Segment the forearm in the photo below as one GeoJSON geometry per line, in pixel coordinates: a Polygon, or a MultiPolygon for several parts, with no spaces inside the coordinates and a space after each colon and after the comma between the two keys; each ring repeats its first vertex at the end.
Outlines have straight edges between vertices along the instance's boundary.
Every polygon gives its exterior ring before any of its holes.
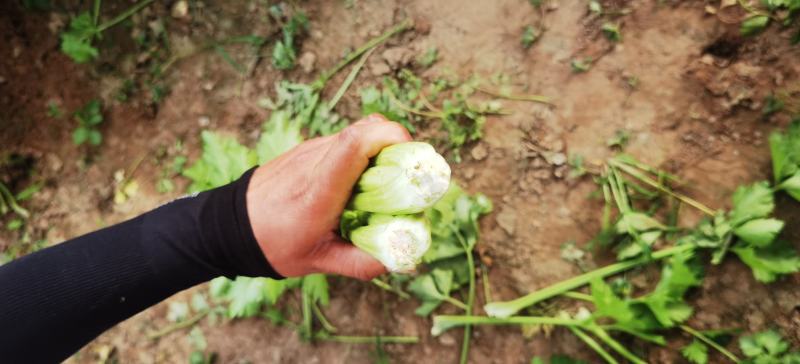
{"type": "Polygon", "coordinates": [[[6,360],[18,358],[27,362],[56,362],[64,359],[108,328],[177,292],[221,275],[277,276],[265,259],[254,237],[248,220],[245,195],[250,176],[248,172],[239,181],[198,195],[177,200],[129,221],[67,241],[0,267],[0,356],[6,360]]]}

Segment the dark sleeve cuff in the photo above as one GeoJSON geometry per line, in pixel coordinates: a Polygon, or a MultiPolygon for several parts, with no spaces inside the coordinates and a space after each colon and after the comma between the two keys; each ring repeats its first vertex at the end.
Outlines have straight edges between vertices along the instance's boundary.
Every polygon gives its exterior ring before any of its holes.
{"type": "Polygon", "coordinates": [[[256,166],[246,172],[236,181],[216,189],[209,191],[209,195],[200,215],[200,223],[201,235],[206,242],[208,247],[214,249],[219,268],[229,277],[238,275],[256,277],[268,277],[276,279],[284,278],[270,265],[262,251],[253,233],[247,209],[247,191],[250,180],[256,168],[256,166]]]}

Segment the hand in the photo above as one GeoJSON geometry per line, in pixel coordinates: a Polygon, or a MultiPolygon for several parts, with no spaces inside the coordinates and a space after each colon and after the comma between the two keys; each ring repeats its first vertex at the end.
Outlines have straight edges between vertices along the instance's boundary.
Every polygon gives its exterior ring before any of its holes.
{"type": "Polygon", "coordinates": [[[340,216],[348,201],[353,187],[373,156],[386,146],[412,140],[405,128],[376,114],[368,117],[349,126],[337,134],[308,140],[257,169],[251,179],[247,193],[247,208],[253,232],[266,258],[278,273],[287,277],[300,276],[312,273],[332,273],[367,280],[386,272],[385,268],[380,262],[343,239],[336,233],[340,216]]]}

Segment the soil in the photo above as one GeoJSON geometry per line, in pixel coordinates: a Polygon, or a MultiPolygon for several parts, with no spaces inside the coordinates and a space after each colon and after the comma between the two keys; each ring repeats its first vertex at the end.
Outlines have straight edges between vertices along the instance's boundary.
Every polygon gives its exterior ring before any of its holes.
{"type": "MultiPolygon", "coordinates": [[[[629,9],[629,14],[617,18],[624,36],[620,43],[610,43],[599,30],[600,19],[588,12],[586,2],[546,2],[539,11],[524,0],[469,1],[300,1],[310,20],[311,33],[302,43],[301,67],[283,74],[242,48],[230,52],[247,70],[242,75],[215,52],[199,52],[179,60],[159,78],[170,90],[158,104],[145,89],[123,102],[113,97],[125,80],[145,72],[128,26],[115,27],[104,38],[98,62],[78,66],[59,51],[58,33],[77,6],[65,5],[56,12],[25,11],[16,1],[0,3],[0,149],[1,154],[22,161],[0,171],[3,182],[16,192],[33,181],[44,181],[43,190],[24,204],[34,216],[24,231],[34,240],[45,239],[49,245],[131,218],[181,195],[187,182],[178,176],[174,192],[159,193],[155,187],[173,157],[184,152],[192,161],[198,154],[201,129],[221,130],[252,146],[268,111],[257,106],[261,98],[274,96],[274,82],[283,79],[308,82],[350,50],[405,18],[415,19],[415,29],[389,41],[378,50],[336,110],[354,120],[359,114],[357,89],[379,83],[383,76],[435,45],[440,60],[419,74],[428,77],[451,72],[462,77],[508,75],[515,91],[552,96],[554,105],[506,101],[513,115],[489,117],[483,139],[464,148],[464,161],[453,166],[455,176],[469,191],[486,193],[496,205],[493,213],[482,220],[481,259],[486,265],[494,299],[510,299],[581,272],[574,264],[561,259],[561,246],[571,240],[582,246],[599,231],[600,201],[589,197],[596,187],[590,178],[568,179],[564,157],[580,153],[592,169],[613,153],[606,141],[623,129],[631,136],[625,152],[686,179],[685,193],[716,208],[729,207],[732,190],[740,184],[770,178],[767,135],[790,122],[787,113],[762,116],[764,97],[798,82],[800,47],[790,47],[787,34],[776,27],[755,38],[741,38],[736,27],[707,12],[717,3],[658,1],[603,1],[606,9],[629,9]],[[104,100],[103,144],[97,148],[73,145],[70,135],[75,125],[69,114],[96,96],[104,100]],[[139,185],[137,193],[122,203],[114,203],[118,170],[139,185]],[[521,47],[519,36],[530,23],[547,29],[529,50],[521,47]],[[590,71],[576,74],[569,68],[572,58],[594,58],[590,71]],[[57,119],[47,114],[49,102],[57,104],[67,115],[57,119]]],[[[736,327],[749,332],[777,326],[795,345],[800,344],[800,275],[795,274],[768,286],[756,282],[745,265],[731,258],[719,266],[708,267],[705,285],[690,295],[696,310],[689,324],[700,329],[736,327]]],[[[435,338],[429,334],[430,320],[413,315],[416,304],[357,281],[332,279],[332,300],[325,312],[336,326],[353,334],[420,335],[418,345],[384,345],[393,362],[457,362],[462,334],[457,329],[435,338]]],[[[219,363],[361,363],[375,360],[374,346],[302,342],[291,328],[273,326],[261,318],[215,323],[203,320],[199,325],[219,363]]],[[[186,362],[191,351],[185,330],[151,341],[145,334],[168,324],[166,313],[169,302],[184,300],[207,287],[201,286],[179,294],[107,331],[69,360],[75,363],[95,363],[107,351],[121,363],[186,362]]],[[[175,49],[195,49],[206,40],[245,34],[275,34],[263,2],[195,2],[186,17],[161,3],[149,7],[138,22],[162,18],[175,49]]],[[[558,329],[526,339],[517,328],[480,327],[475,330],[470,355],[471,363],[527,363],[535,355],[568,354],[594,363],[600,360],[569,332],[558,329]]],[[[675,332],[666,348],[646,347],[645,358],[654,363],[682,362],[676,349],[689,340],[675,332]]],[[[800,249],[800,216],[788,200],[779,199],[779,216],[787,221],[788,238],[800,249]]],[[[0,231],[0,251],[23,242],[20,231],[0,231]]],[[[586,265],[603,265],[613,260],[607,253],[589,255],[586,265]]],[[[131,5],[127,1],[109,5],[103,14],[115,14],[131,5]]],[[[640,284],[646,286],[657,279],[657,271],[647,269],[640,284]]],[[[340,73],[330,83],[325,95],[331,95],[346,76],[340,73]]],[[[700,217],[686,213],[686,223],[700,217]]]]}

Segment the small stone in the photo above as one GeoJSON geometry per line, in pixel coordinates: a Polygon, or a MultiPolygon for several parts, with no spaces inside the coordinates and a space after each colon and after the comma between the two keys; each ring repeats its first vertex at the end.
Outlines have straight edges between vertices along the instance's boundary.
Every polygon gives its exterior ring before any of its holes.
{"type": "Polygon", "coordinates": [[[215,86],[213,81],[207,81],[209,82],[205,82],[202,86],[203,90],[207,91],[211,91],[213,90],[215,86]]]}
{"type": "Polygon", "coordinates": [[[382,54],[382,58],[384,59],[391,69],[398,69],[410,63],[413,58],[414,54],[412,50],[406,47],[395,47],[386,50],[382,54]]]}
{"type": "Polygon", "coordinates": [[[714,65],[714,58],[713,56],[709,54],[705,54],[700,58],[700,62],[707,65],[714,65]]]}
{"type": "Polygon", "coordinates": [[[198,125],[201,127],[205,127],[209,126],[210,122],[210,118],[207,116],[202,116],[198,118],[198,125]]]}
{"type": "Polygon", "coordinates": [[[479,161],[485,159],[488,155],[488,151],[485,145],[483,144],[477,144],[471,151],[471,155],[475,160],[479,161]]]}
{"type": "Polygon", "coordinates": [[[471,180],[474,176],[475,174],[475,170],[473,168],[469,167],[464,170],[464,178],[468,180],[471,180]]]}
{"type": "Polygon", "coordinates": [[[313,72],[314,70],[316,59],[316,55],[311,52],[307,51],[302,54],[298,60],[300,66],[304,73],[309,74],[313,72]]]}
{"type": "Polygon", "coordinates": [[[558,178],[559,179],[563,178],[566,175],[568,167],[562,165],[562,166],[555,168],[553,172],[554,177],[558,178]]]}
{"type": "Polygon", "coordinates": [[[498,224],[508,235],[513,236],[515,231],[515,228],[517,217],[516,211],[513,210],[505,206],[502,211],[498,215],[496,218],[498,224]]]}
{"type": "Polygon", "coordinates": [[[531,172],[531,176],[536,179],[549,179],[551,175],[551,171],[548,169],[542,169],[531,172]]]}
{"type": "Polygon", "coordinates": [[[185,0],[179,0],[174,3],[171,10],[171,15],[173,18],[182,19],[188,17],[188,2],[185,0]]]}
{"type": "Polygon", "coordinates": [[[384,62],[380,61],[378,62],[374,62],[370,64],[370,73],[374,76],[383,76],[388,74],[391,72],[391,68],[384,62]]]}
{"type": "Polygon", "coordinates": [[[544,153],[543,155],[548,163],[553,164],[551,165],[559,166],[563,165],[567,162],[567,158],[565,154],[559,152],[555,153],[549,152],[551,153],[544,153]]]}
{"type": "Polygon", "coordinates": [[[449,333],[445,333],[439,337],[439,341],[442,345],[447,346],[454,346],[456,345],[456,341],[454,337],[449,333]]]}

